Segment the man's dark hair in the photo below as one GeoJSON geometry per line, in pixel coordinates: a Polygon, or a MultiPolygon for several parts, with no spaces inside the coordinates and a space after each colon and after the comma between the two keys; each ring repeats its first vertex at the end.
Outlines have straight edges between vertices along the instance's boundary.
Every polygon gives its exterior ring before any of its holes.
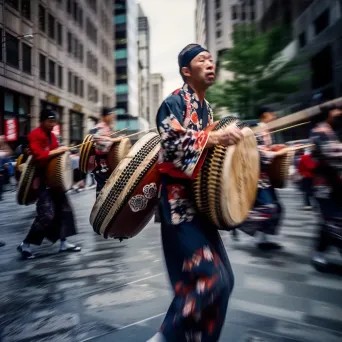
{"type": "Polygon", "coordinates": [[[51,119],[57,120],[57,114],[54,110],[47,108],[45,108],[41,110],[40,115],[40,120],[41,122],[46,120],[51,119]]]}
{"type": "Polygon", "coordinates": [[[265,113],[270,112],[274,113],[274,109],[272,107],[268,106],[262,106],[258,108],[258,112],[257,112],[259,120],[263,118],[265,113]]]}

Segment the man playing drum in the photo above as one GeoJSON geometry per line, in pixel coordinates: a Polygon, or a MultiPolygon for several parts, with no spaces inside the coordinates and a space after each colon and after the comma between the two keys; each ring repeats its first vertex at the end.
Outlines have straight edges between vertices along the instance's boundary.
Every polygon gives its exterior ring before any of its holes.
{"type": "Polygon", "coordinates": [[[278,249],[282,247],[278,244],[269,240],[269,235],[276,235],[278,232],[279,223],[282,216],[283,209],[279,201],[275,190],[271,184],[267,171],[267,169],[274,158],[277,156],[287,152],[286,147],[276,152],[271,149],[275,147],[271,134],[266,134],[269,132],[267,124],[277,118],[271,107],[263,106],[259,108],[259,126],[263,127],[263,131],[257,138],[258,146],[260,154],[260,176],[258,184],[258,189],[256,201],[254,207],[250,212],[245,222],[237,228],[250,235],[257,237],[257,245],[260,250],[278,249]]]}
{"type": "Polygon", "coordinates": [[[207,133],[204,129],[213,122],[213,113],[209,104],[204,98],[206,90],[215,82],[215,65],[209,52],[197,44],[190,44],[181,51],[178,58],[180,72],[185,84],[164,100],[157,114],[157,125],[161,138],[161,151],[159,168],[162,175],[160,209],[162,241],[166,265],[174,292],[174,297],[160,330],[150,341],[218,341],[225,318],[229,297],[233,288],[234,280],[232,269],[217,228],[197,212],[192,194],[192,182],[201,166],[206,155],[205,150],[218,144],[226,146],[236,144],[242,137],[240,130],[234,125],[219,131],[207,133]]]}
{"type": "Polygon", "coordinates": [[[115,116],[114,110],[110,108],[104,107],[102,110],[102,119],[100,123],[98,123],[92,131],[93,137],[95,144],[95,150],[96,156],[95,160],[96,166],[93,172],[95,179],[97,183],[96,192],[96,197],[98,196],[110,175],[110,171],[107,162],[108,153],[111,148],[113,143],[122,139],[120,138],[110,138],[113,133],[112,127],[113,127],[115,116]]]}
{"type": "Polygon", "coordinates": [[[56,123],[56,112],[44,108],[40,114],[40,126],[29,133],[28,138],[30,151],[39,165],[41,173],[40,182],[40,193],[37,205],[37,215],[28,234],[22,243],[17,249],[25,259],[30,259],[35,258],[30,246],[30,244],[40,245],[45,237],[53,243],[60,239],[61,241],[60,248],[60,252],[79,252],[81,248],[67,242],[66,238],[77,234],[72,209],[64,192],[57,192],[50,188],[46,187],[44,179],[44,170],[49,159],[57,156],[67,151],[68,147],[59,147],[56,136],[51,132],[56,123]]]}

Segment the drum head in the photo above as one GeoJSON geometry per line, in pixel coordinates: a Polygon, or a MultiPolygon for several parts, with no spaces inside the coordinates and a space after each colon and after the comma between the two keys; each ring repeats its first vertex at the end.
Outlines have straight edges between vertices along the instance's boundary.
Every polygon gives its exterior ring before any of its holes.
{"type": "Polygon", "coordinates": [[[107,159],[108,166],[111,171],[114,171],[120,162],[127,154],[131,148],[132,146],[131,142],[129,138],[124,138],[119,142],[115,142],[112,147],[108,155],[108,161],[107,159]]]}
{"type": "Polygon", "coordinates": [[[24,167],[22,172],[20,178],[17,190],[17,200],[18,204],[23,205],[29,205],[35,203],[39,196],[40,179],[37,170],[36,164],[32,156],[29,156],[25,163],[20,165],[23,165],[24,167]]]}
{"type": "Polygon", "coordinates": [[[148,133],[144,137],[137,141],[113,172],[100,193],[93,207],[90,218],[90,222],[96,233],[103,234],[105,238],[130,238],[136,235],[142,230],[152,217],[154,213],[158,198],[158,192],[160,180],[159,172],[157,166],[158,156],[160,149],[160,136],[154,133],[148,133]]]}
{"type": "Polygon", "coordinates": [[[220,202],[221,200],[221,207],[222,219],[227,226],[234,226],[241,224],[247,218],[249,211],[253,206],[256,198],[258,184],[260,163],[256,140],[251,128],[244,127],[242,130],[244,137],[238,144],[227,148],[222,172],[221,183],[222,188],[220,202]]]}
{"type": "Polygon", "coordinates": [[[62,190],[65,192],[72,188],[73,182],[73,174],[72,161],[70,156],[70,152],[65,153],[59,157],[59,161],[57,161],[57,165],[61,165],[56,167],[61,171],[62,185],[62,190]]]}
{"type": "Polygon", "coordinates": [[[93,171],[95,167],[95,153],[94,148],[93,135],[89,134],[87,135],[86,135],[81,146],[80,151],[79,168],[83,173],[87,173],[93,171]]]}

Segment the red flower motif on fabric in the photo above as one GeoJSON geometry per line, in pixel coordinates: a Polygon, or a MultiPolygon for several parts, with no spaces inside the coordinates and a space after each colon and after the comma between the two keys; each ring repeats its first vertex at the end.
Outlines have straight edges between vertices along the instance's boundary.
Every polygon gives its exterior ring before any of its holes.
{"type": "Polygon", "coordinates": [[[191,115],[191,121],[196,125],[199,123],[198,118],[197,112],[195,110],[191,115]]]}
{"type": "Polygon", "coordinates": [[[168,199],[171,200],[176,200],[181,199],[185,197],[185,194],[183,186],[176,184],[172,184],[174,185],[169,185],[167,186],[168,194],[168,199]]]}

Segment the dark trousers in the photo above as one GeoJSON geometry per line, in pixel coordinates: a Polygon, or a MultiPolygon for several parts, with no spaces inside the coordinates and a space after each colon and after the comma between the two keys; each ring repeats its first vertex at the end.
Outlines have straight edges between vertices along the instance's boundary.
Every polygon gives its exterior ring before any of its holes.
{"type": "Polygon", "coordinates": [[[225,319],[229,298],[234,285],[234,275],[224,246],[217,229],[204,219],[196,218],[191,222],[182,223],[176,226],[167,223],[161,212],[162,226],[161,224],[162,240],[165,260],[170,280],[174,293],[174,297],[160,330],[168,342],[197,341],[196,336],[201,336],[201,342],[211,342],[218,341],[225,319]]]}
{"type": "Polygon", "coordinates": [[[68,237],[77,234],[72,209],[66,196],[64,193],[57,193],[48,188],[41,191],[37,204],[37,215],[26,238],[25,238],[24,243],[38,245],[40,245],[45,237],[53,243],[54,243],[59,239],[64,240],[68,237]]]}
{"type": "Polygon", "coordinates": [[[93,172],[97,185],[96,186],[96,199],[110,176],[110,172],[108,171],[104,172],[103,173],[101,168],[95,168],[93,172]]]}
{"type": "Polygon", "coordinates": [[[318,227],[318,236],[316,246],[316,250],[319,252],[323,252],[327,251],[330,246],[335,246],[341,249],[342,247],[342,204],[339,204],[336,200],[330,199],[325,199],[317,198],[317,202],[320,208],[321,213],[322,217],[321,221],[318,227]]]}
{"type": "Polygon", "coordinates": [[[304,197],[304,205],[307,206],[311,206],[311,199],[313,195],[313,188],[312,190],[313,183],[313,179],[308,177],[306,177],[302,179],[302,190],[304,197]]]}
{"type": "Polygon", "coordinates": [[[0,200],[2,200],[3,190],[4,180],[4,176],[2,172],[0,170],[0,200]]]}

